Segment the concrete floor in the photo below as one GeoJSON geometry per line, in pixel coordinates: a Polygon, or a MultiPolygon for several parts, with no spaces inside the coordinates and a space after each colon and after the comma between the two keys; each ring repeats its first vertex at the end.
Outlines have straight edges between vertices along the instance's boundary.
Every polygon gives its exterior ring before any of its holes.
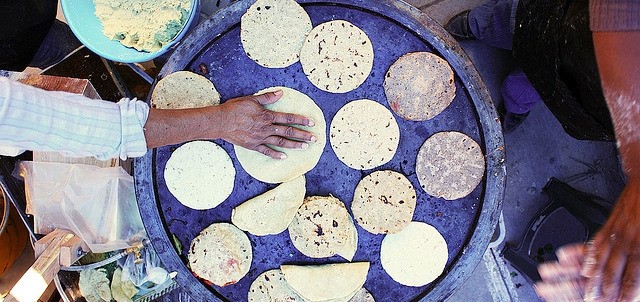
{"type": "MultiPolygon", "coordinates": [[[[504,226],[506,231],[504,241],[494,243],[495,247],[488,249],[482,261],[477,267],[472,275],[448,300],[452,302],[463,301],[540,301],[531,284],[509,263],[500,255],[505,244],[516,245],[524,234],[529,222],[548,202],[548,197],[540,192],[551,177],[555,177],[581,191],[599,196],[613,203],[621,191],[624,183],[618,162],[617,152],[614,143],[576,140],[565,133],[562,126],[542,102],[533,109],[523,124],[513,132],[505,135],[505,140],[507,155],[507,180],[503,205],[504,226]]],[[[486,45],[478,41],[460,41],[461,46],[471,58],[480,73],[496,105],[501,102],[500,89],[502,81],[506,75],[514,67],[509,53],[486,45]]],[[[409,0],[408,2],[425,12],[442,25],[453,15],[481,4],[484,0],[409,0]]]]}

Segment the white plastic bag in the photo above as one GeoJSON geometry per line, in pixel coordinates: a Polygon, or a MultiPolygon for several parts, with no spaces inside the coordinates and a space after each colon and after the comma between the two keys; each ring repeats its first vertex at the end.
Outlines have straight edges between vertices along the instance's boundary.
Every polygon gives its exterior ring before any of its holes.
{"type": "Polygon", "coordinates": [[[27,202],[27,213],[34,215],[34,228],[36,233],[46,234],[57,228],[67,229],[73,232],[87,243],[92,252],[99,253],[128,248],[132,244],[146,238],[135,197],[133,178],[120,167],[105,168],[89,165],[40,162],[20,162],[17,168],[20,176],[24,177],[27,202]]]}

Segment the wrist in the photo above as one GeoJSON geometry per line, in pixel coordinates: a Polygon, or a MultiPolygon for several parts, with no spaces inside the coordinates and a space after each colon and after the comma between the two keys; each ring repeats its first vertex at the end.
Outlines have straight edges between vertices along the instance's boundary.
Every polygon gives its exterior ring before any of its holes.
{"type": "Polygon", "coordinates": [[[228,122],[228,121],[224,113],[224,108],[221,104],[216,106],[210,106],[201,108],[193,109],[192,124],[191,134],[193,135],[192,140],[200,139],[203,140],[209,140],[218,139],[224,137],[224,132],[225,126],[228,122]]]}

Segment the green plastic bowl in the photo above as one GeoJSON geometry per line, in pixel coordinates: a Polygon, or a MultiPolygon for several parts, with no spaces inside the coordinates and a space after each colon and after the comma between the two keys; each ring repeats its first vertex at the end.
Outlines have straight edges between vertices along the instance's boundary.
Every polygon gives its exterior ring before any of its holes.
{"type": "Polygon", "coordinates": [[[141,51],[122,45],[119,41],[111,40],[104,35],[102,24],[95,14],[95,7],[94,0],[61,0],[60,2],[65,19],[73,32],[80,41],[91,50],[100,56],[115,62],[130,63],[142,62],[151,60],[165,53],[180,41],[198,18],[199,6],[199,0],[191,0],[192,7],[187,20],[180,31],[174,39],[155,52],[149,52],[141,51]]]}

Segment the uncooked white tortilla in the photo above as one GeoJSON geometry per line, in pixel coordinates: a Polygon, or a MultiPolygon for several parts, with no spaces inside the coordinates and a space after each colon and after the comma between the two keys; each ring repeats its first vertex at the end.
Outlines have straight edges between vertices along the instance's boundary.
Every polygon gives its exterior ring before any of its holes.
{"type": "Polygon", "coordinates": [[[304,41],[312,28],[311,20],[307,13],[295,0],[257,0],[243,15],[241,19],[241,30],[240,35],[242,44],[246,55],[263,67],[272,68],[283,68],[298,62],[301,49],[304,41]]]}
{"type": "Polygon", "coordinates": [[[213,83],[206,78],[190,71],[179,71],[168,75],[162,79],[156,84],[152,93],[151,102],[152,107],[160,109],[171,109],[194,108],[216,105],[220,104],[220,96],[213,83]]]}
{"type": "Polygon", "coordinates": [[[204,229],[204,230],[192,240],[188,254],[189,265],[193,273],[202,278],[216,285],[221,286],[231,285],[236,283],[248,273],[252,260],[252,246],[246,234],[236,227],[228,223],[215,223],[204,229]]]}
{"type": "Polygon", "coordinates": [[[416,205],[416,193],[414,188],[410,181],[403,175],[397,172],[388,170],[374,172],[364,177],[358,184],[354,193],[354,198],[351,205],[352,212],[357,223],[366,230],[374,234],[398,233],[411,222],[416,205]]]}
{"type": "Polygon", "coordinates": [[[356,262],[352,263],[342,263],[319,265],[308,265],[304,266],[292,265],[282,265],[281,270],[284,275],[286,282],[303,298],[307,301],[347,301],[357,293],[361,288],[366,280],[370,264],[369,262],[356,262]]]}
{"type": "Polygon", "coordinates": [[[311,30],[302,47],[300,55],[300,60],[304,72],[313,85],[324,91],[335,93],[343,93],[351,91],[360,86],[367,78],[372,70],[374,55],[372,44],[366,33],[348,21],[340,20],[335,20],[320,24],[311,30]]]}
{"type": "Polygon", "coordinates": [[[422,222],[413,221],[404,229],[400,233],[386,235],[382,242],[380,256],[380,260],[383,268],[394,280],[403,285],[419,287],[427,284],[433,281],[442,274],[448,258],[448,250],[446,241],[437,229],[432,226],[422,222]]]}
{"type": "Polygon", "coordinates": [[[248,296],[248,301],[253,302],[289,302],[304,301],[289,285],[285,280],[282,271],[279,269],[273,269],[265,272],[261,274],[254,280],[249,289],[248,296]]]}
{"type": "Polygon", "coordinates": [[[306,198],[303,204],[298,210],[288,229],[290,238],[294,246],[303,254],[309,257],[316,258],[323,258],[338,255],[350,261],[351,261],[356,252],[358,239],[356,229],[352,219],[342,201],[332,196],[311,196],[306,198]]]}
{"type": "Polygon", "coordinates": [[[348,166],[355,169],[364,170],[375,168],[390,161],[396,153],[400,138],[400,131],[397,123],[393,115],[386,107],[375,101],[363,99],[350,102],[343,106],[335,115],[330,125],[330,143],[337,157],[348,166]]]}
{"type": "Polygon", "coordinates": [[[206,141],[194,141],[182,145],[171,154],[164,171],[164,178],[168,189],[182,204],[193,209],[202,210],[214,208],[227,199],[233,191],[236,171],[227,152],[215,143],[206,141]]]}
{"type": "Polygon", "coordinates": [[[485,160],[479,145],[471,137],[459,132],[440,132],[433,135],[426,140],[420,149],[416,161],[416,173],[422,188],[430,195],[450,200],[454,200],[467,196],[476,188],[484,176],[485,166],[485,160]]]}
{"type": "Polygon", "coordinates": [[[242,229],[254,235],[261,236],[273,234],[278,234],[287,229],[298,209],[303,203],[306,191],[306,183],[304,175],[291,181],[282,183],[277,187],[251,199],[246,201],[240,205],[233,209],[231,219],[233,224],[242,229]]]}
{"type": "Polygon", "coordinates": [[[313,120],[315,124],[313,127],[299,126],[295,127],[312,132],[318,141],[312,142],[308,142],[309,146],[306,150],[298,149],[289,149],[272,146],[273,148],[286,154],[287,159],[274,159],[258,152],[238,146],[234,146],[236,155],[239,162],[249,175],[261,181],[268,183],[279,183],[289,181],[299,176],[304,174],[315,167],[318,162],[326,144],[326,123],[322,111],[313,100],[303,93],[293,89],[285,87],[271,87],[263,90],[255,94],[261,94],[280,89],[284,93],[278,101],[264,107],[270,110],[297,114],[305,116],[313,120]]]}
{"type": "Polygon", "coordinates": [[[430,119],[439,114],[450,105],[456,94],[453,71],[447,62],[438,56],[428,52],[415,52],[404,55],[391,65],[385,77],[384,86],[386,96],[390,107],[400,116],[407,120],[420,121],[430,119]]]}

